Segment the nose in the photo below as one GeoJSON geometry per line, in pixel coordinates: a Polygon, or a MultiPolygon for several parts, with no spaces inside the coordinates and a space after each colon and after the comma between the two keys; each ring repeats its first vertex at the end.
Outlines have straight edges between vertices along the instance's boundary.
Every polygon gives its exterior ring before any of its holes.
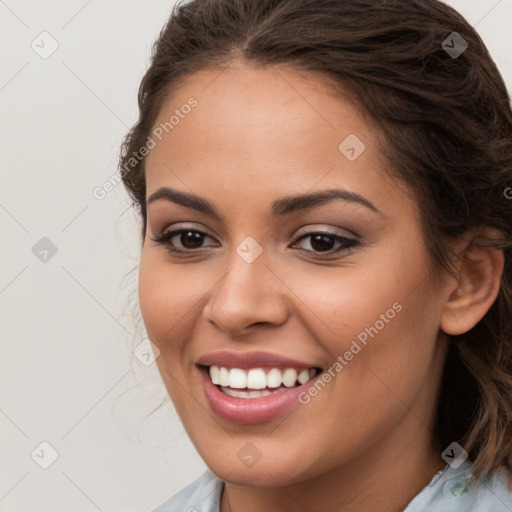
{"type": "Polygon", "coordinates": [[[274,271],[269,268],[267,260],[263,254],[251,263],[247,263],[235,251],[233,256],[229,261],[229,266],[226,273],[215,287],[204,309],[204,314],[209,321],[223,331],[233,336],[245,334],[249,328],[257,324],[280,325],[286,321],[288,314],[288,308],[285,294],[286,286],[274,271]]]}

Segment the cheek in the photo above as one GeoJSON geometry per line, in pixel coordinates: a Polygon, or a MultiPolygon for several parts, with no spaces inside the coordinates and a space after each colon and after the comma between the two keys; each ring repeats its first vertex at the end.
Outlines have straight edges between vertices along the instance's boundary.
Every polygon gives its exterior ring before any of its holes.
{"type": "Polygon", "coordinates": [[[177,410],[186,417],[187,394],[180,392],[186,384],[185,368],[183,358],[188,346],[188,341],[193,334],[195,323],[194,317],[195,313],[194,308],[200,307],[201,297],[204,293],[204,287],[200,287],[200,281],[197,277],[197,272],[187,274],[182,268],[165,261],[163,256],[156,251],[144,249],[141,256],[139,272],[139,300],[141,313],[149,339],[159,348],[160,354],[156,361],[157,366],[168,393],[177,410]]]}
{"type": "Polygon", "coordinates": [[[198,303],[204,290],[198,286],[200,280],[192,273],[188,274],[176,266],[164,262],[161,254],[154,254],[155,251],[144,250],[141,258],[139,274],[139,299],[141,312],[146,330],[150,339],[157,345],[162,352],[172,351],[178,348],[181,341],[190,334],[190,323],[193,313],[194,305],[198,303]]]}
{"type": "MultiPolygon", "coordinates": [[[[426,256],[420,243],[415,246],[409,244],[407,255],[396,246],[391,251],[381,251],[379,259],[337,269],[311,267],[308,271],[294,276],[292,270],[283,269],[283,281],[294,284],[293,291],[297,298],[297,310],[302,311],[302,320],[318,343],[322,345],[334,362],[339,355],[349,362],[342,372],[345,376],[339,381],[347,379],[344,384],[355,392],[361,393],[369,383],[368,372],[372,370],[390,384],[397,383],[407,395],[407,381],[419,383],[424,379],[433,360],[439,328],[440,306],[430,282],[426,256]]],[[[368,390],[370,396],[378,389],[373,385],[372,390],[368,390]]]]}
{"type": "Polygon", "coordinates": [[[310,266],[305,270],[281,267],[279,273],[280,277],[292,290],[295,297],[296,311],[301,311],[303,320],[308,319],[308,327],[313,330],[317,341],[336,344],[337,339],[340,343],[339,349],[343,350],[345,342],[357,336],[364,328],[381,322],[380,317],[390,310],[385,319],[395,320],[397,305],[394,310],[392,305],[398,302],[402,304],[416,279],[399,261],[393,262],[387,261],[383,258],[376,262],[364,262],[353,265],[348,261],[347,265],[336,268],[310,266]],[[399,269],[403,268],[403,274],[399,269]]]}

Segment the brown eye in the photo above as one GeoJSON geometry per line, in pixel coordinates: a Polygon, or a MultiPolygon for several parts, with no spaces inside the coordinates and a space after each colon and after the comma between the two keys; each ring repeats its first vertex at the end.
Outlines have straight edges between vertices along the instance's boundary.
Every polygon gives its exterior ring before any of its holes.
{"type": "Polygon", "coordinates": [[[213,239],[207,234],[197,230],[187,229],[181,229],[179,230],[174,230],[162,233],[156,237],[152,238],[152,240],[161,245],[166,246],[169,250],[181,252],[192,251],[195,249],[203,248],[203,242],[208,238],[213,239]]]}
{"type": "Polygon", "coordinates": [[[200,247],[202,245],[204,238],[204,234],[200,233],[196,231],[184,231],[172,238],[178,237],[179,242],[187,249],[192,249],[200,247]]]}
{"type": "Polygon", "coordinates": [[[303,249],[310,252],[325,253],[336,253],[354,247],[359,244],[356,240],[338,235],[324,232],[316,232],[310,233],[301,236],[295,243],[308,240],[308,243],[303,244],[303,249]]]}

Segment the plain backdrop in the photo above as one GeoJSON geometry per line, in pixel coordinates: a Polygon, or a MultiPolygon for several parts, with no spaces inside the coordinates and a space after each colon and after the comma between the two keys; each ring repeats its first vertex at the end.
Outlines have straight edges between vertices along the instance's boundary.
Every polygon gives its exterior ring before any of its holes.
{"type": "MultiPolygon", "coordinates": [[[[136,307],[136,268],[140,247],[138,222],[122,185],[115,186],[99,200],[92,191],[108,182],[115,182],[117,158],[122,137],[137,118],[136,90],[149,61],[151,46],[171,11],[173,0],[57,0],[42,2],[23,0],[0,0],[0,44],[2,48],[0,73],[1,165],[0,216],[2,239],[2,261],[0,277],[1,339],[0,376],[0,512],[130,512],[151,510],[202,473],[207,468],[194,449],[166,396],[154,364],[136,358],[132,352],[145,338],[143,327],[134,325],[136,307]]],[[[453,0],[448,3],[457,8],[480,33],[512,90],[512,0],[453,0]]]]}

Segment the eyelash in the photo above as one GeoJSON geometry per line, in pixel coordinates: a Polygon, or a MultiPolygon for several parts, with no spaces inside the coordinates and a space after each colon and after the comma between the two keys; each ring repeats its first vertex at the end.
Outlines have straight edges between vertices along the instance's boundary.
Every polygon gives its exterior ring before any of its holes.
{"type": "MultiPolygon", "coordinates": [[[[337,249],[331,249],[327,251],[317,251],[306,249],[302,249],[309,253],[313,253],[320,256],[325,255],[329,256],[343,252],[347,252],[357,247],[361,243],[354,239],[326,232],[318,231],[310,231],[312,232],[304,233],[295,239],[292,245],[302,240],[315,235],[327,236],[333,239],[337,242],[341,244],[337,249]]],[[[190,232],[200,234],[212,238],[207,234],[201,231],[187,228],[180,229],[164,232],[157,236],[150,238],[159,245],[165,246],[168,251],[172,253],[187,254],[189,255],[205,248],[201,247],[194,249],[179,249],[172,245],[171,244],[171,239],[177,235],[190,232]]]]}

